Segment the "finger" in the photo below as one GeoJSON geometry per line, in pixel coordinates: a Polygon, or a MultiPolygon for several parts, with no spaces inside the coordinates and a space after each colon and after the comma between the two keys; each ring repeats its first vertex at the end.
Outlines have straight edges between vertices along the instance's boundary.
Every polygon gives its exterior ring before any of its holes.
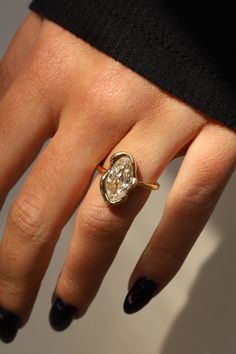
{"type": "Polygon", "coordinates": [[[15,34],[9,45],[5,54],[0,63],[0,100],[1,100],[18,74],[26,63],[26,59],[31,51],[35,43],[40,31],[42,20],[37,14],[32,12],[25,19],[15,34]]]}
{"type": "Polygon", "coordinates": [[[33,167],[23,187],[11,206],[5,227],[0,252],[0,303],[3,308],[18,316],[21,321],[21,327],[25,324],[29,316],[39,288],[41,281],[51,257],[53,250],[62,228],[71,214],[91,177],[92,170],[78,153],[81,149],[80,145],[71,149],[72,142],[70,139],[70,146],[64,137],[57,132],[46,148],[41,154],[37,162],[33,167]]]}
{"type": "Polygon", "coordinates": [[[178,271],[200,234],[211,214],[228,180],[236,167],[236,144],[235,133],[217,124],[206,125],[191,145],[188,150],[167,200],[162,218],[152,237],[140,258],[129,280],[128,289],[129,290],[124,303],[124,311],[127,313],[133,313],[139,310],[149,302],[174,276],[178,271]]]}
{"type": "MultiPolygon", "coordinates": [[[[110,208],[104,202],[99,189],[100,176],[97,176],[82,202],[78,211],[71,241],[65,263],[57,283],[53,299],[54,303],[50,312],[50,322],[54,329],[59,330],[65,329],[70,323],[74,315],[78,318],[84,315],[89,305],[95,296],[105,274],[112,262],[134,218],[142,207],[147,199],[149,191],[134,189],[125,204],[110,208]],[[75,307],[78,313],[72,312],[75,307]]],[[[155,181],[168,163],[182,146],[198,132],[201,123],[196,124],[194,132],[190,130],[194,127],[184,129],[175,125],[175,134],[172,134],[172,130],[168,129],[163,133],[165,125],[155,126],[150,121],[143,123],[137,124],[128,134],[110,153],[105,162],[105,166],[108,167],[110,158],[113,153],[119,151],[125,151],[133,155],[139,167],[139,180],[155,181]],[[162,132],[157,135],[157,131],[162,132]]],[[[183,115],[183,111],[179,112],[179,116],[183,115]]],[[[190,119],[186,115],[186,122],[190,119]]],[[[176,108],[176,120],[178,113],[176,108]]]]}
{"type": "Polygon", "coordinates": [[[1,168],[0,173],[0,209],[3,204],[7,194],[36,156],[46,140],[54,134],[55,130],[53,117],[54,113],[48,103],[42,98],[41,89],[36,82],[32,82],[32,80],[27,73],[23,73],[14,83],[2,100],[0,106],[0,164],[1,168]]]}
{"type": "MultiPolygon", "coordinates": [[[[57,132],[41,155],[31,171],[23,187],[11,206],[7,219],[0,251],[0,303],[3,308],[18,316],[21,320],[21,328],[28,319],[42,279],[51,258],[59,234],[83,196],[89,184],[95,168],[105,153],[111,146],[104,145],[102,134],[94,138],[94,126],[87,127],[87,131],[77,129],[78,119],[72,124],[71,119],[64,119],[57,132]]],[[[119,142],[121,138],[116,130],[117,138],[119,142]]],[[[114,140],[111,132],[111,145],[114,140]]]]}

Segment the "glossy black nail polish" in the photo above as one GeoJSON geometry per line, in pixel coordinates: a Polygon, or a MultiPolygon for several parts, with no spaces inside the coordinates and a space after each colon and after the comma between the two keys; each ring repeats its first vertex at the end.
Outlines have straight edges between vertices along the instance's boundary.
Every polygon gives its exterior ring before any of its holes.
{"type": "Polygon", "coordinates": [[[0,338],[3,342],[8,343],[12,342],[14,339],[20,326],[21,321],[20,320],[19,316],[7,310],[0,306],[0,338]]]}
{"type": "Polygon", "coordinates": [[[125,313],[130,314],[134,313],[138,311],[146,305],[152,298],[158,287],[158,285],[153,281],[149,278],[145,277],[140,277],[134,284],[128,293],[126,297],[123,305],[123,309],[125,313]]]}
{"type": "Polygon", "coordinates": [[[57,331],[62,331],[66,329],[71,323],[75,316],[77,312],[77,308],[72,305],[66,303],[60,298],[56,298],[55,302],[54,303],[51,308],[49,315],[49,321],[53,329],[57,331]]]}

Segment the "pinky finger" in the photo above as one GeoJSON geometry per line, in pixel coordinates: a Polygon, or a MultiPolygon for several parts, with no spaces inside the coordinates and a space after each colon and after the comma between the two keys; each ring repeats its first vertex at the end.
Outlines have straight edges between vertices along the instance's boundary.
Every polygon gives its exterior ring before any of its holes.
{"type": "Polygon", "coordinates": [[[150,300],[160,292],[177,273],[208,220],[222,192],[235,169],[236,165],[236,137],[234,132],[218,124],[210,124],[205,126],[198,136],[194,140],[187,152],[167,200],[161,220],[152,237],[142,254],[130,278],[128,286],[128,293],[125,299],[123,306],[124,311],[129,314],[136,312],[146,305],[150,300]]]}

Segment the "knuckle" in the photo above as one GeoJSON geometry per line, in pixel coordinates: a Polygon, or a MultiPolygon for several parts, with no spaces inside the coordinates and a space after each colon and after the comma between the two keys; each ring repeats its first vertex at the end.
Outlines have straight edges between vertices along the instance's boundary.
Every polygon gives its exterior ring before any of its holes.
{"type": "Polygon", "coordinates": [[[25,74],[28,82],[28,86],[25,88],[29,90],[27,92],[32,99],[38,101],[42,103],[42,102],[46,105],[49,100],[51,91],[52,91],[52,87],[55,91],[55,95],[57,93],[56,91],[57,87],[56,84],[52,84],[53,80],[53,70],[49,71],[51,70],[45,68],[43,69],[41,65],[36,60],[32,59],[28,66],[28,70],[25,74]]]}
{"type": "Polygon", "coordinates": [[[26,78],[31,91],[28,93],[46,104],[51,104],[56,102],[59,110],[62,105],[63,98],[64,93],[68,88],[72,78],[69,77],[70,69],[69,63],[62,54],[64,48],[58,48],[49,41],[43,42],[39,42],[29,58],[26,74],[26,78]],[[61,85],[62,80],[64,84],[61,85]]]}
{"type": "Polygon", "coordinates": [[[36,200],[31,197],[27,196],[27,197],[17,199],[12,206],[9,213],[8,217],[8,221],[9,225],[15,229],[26,241],[36,242],[40,242],[45,232],[43,229],[42,214],[41,210],[38,205],[36,200]]]}
{"type": "Polygon", "coordinates": [[[33,72],[34,76],[40,80],[42,75],[52,79],[56,78],[56,74],[63,74],[63,70],[65,67],[65,61],[67,64],[67,61],[63,60],[63,56],[59,48],[52,43],[56,38],[48,38],[47,41],[39,41],[37,45],[32,54],[30,64],[31,64],[29,69],[33,72]],[[60,69],[60,65],[64,67],[60,69]]]}
{"type": "MultiPolygon", "coordinates": [[[[85,111],[90,119],[92,118],[94,123],[94,118],[103,128],[108,127],[108,125],[112,118],[106,119],[106,117],[113,117],[114,115],[115,106],[112,101],[111,97],[107,97],[107,91],[101,88],[100,91],[97,87],[97,89],[91,85],[93,87],[91,87],[84,92],[82,99],[84,112],[85,111]],[[102,117],[103,119],[100,118],[102,117]]],[[[96,82],[95,86],[98,85],[96,82]]]]}
{"type": "Polygon", "coordinates": [[[79,226],[80,230],[85,238],[89,239],[91,238],[100,241],[111,241],[122,232],[122,225],[120,220],[112,215],[109,210],[106,206],[98,206],[94,204],[89,208],[86,208],[80,211],[80,219],[79,226]]]}
{"type": "Polygon", "coordinates": [[[93,77],[89,80],[89,84],[84,87],[82,91],[82,96],[81,102],[83,102],[83,108],[91,114],[100,116],[104,116],[108,115],[115,116],[121,112],[125,106],[127,109],[127,95],[128,95],[126,83],[123,76],[122,70],[119,66],[112,67],[114,66],[108,68],[106,67],[94,73],[93,77]]]}

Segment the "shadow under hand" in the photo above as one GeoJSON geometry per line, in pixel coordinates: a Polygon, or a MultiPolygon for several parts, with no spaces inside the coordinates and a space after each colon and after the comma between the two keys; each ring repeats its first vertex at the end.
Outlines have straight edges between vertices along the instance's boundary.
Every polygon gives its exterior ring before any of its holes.
{"type": "Polygon", "coordinates": [[[161,354],[232,354],[236,352],[235,320],[236,316],[236,307],[234,302],[236,298],[236,240],[235,233],[236,229],[235,208],[236,184],[236,174],[233,174],[222,195],[210,219],[214,225],[220,238],[220,242],[219,246],[215,252],[203,265],[189,294],[189,299],[184,308],[173,324],[162,346],[161,354]]]}

